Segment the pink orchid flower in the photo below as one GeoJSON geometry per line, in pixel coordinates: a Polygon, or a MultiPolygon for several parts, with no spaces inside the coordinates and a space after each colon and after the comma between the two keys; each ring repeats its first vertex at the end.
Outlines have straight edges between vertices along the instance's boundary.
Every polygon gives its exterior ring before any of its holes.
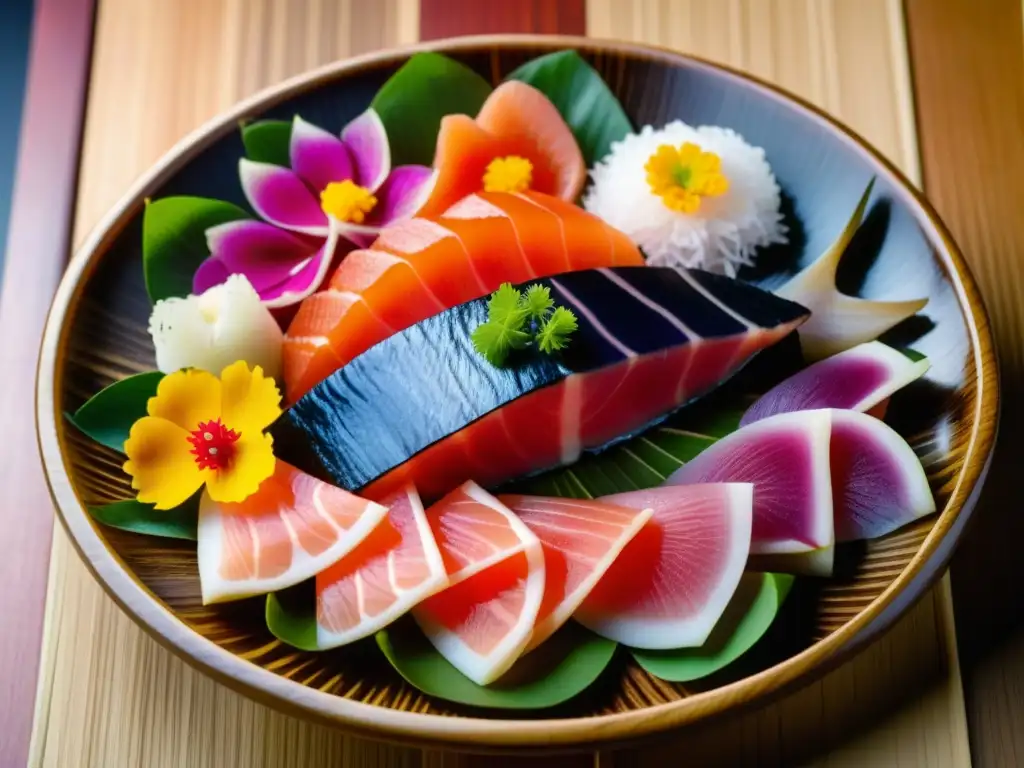
{"type": "Polygon", "coordinates": [[[380,118],[371,108],[344,127],[339,137],[296,116],[293,122],[290,145],[290,168],[243,158],[239,164],[241,185],[250,205],[264,221],[248,220],[233,221],[211,228],[206,233],[211,256],[198,268],[193,280],[193,290],[197,295],[237,273],[247,277],[267,307],[284,307],[302,300],[320,287],[343,239],[359,247],[367,247],[387,224],[413,215],[430,194],[434,178],[432,168],[413,165],[392,167],[387,136],[380,118]]]}

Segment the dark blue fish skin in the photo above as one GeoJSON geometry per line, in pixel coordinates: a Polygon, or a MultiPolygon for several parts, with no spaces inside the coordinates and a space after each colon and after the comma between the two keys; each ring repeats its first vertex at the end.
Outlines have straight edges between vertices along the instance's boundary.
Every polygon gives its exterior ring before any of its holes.
{"type": "Polygon", "coordinates": [[[770,328],[807,316],[806,309],[740,282],[714,276],[708,281],[692,270],[686,276],[668,268],[626,267],[572,272],[529,282],[549,286],[556,303],[574,310],[580,325],[564,355],[552,356],[529,350],[514,354],[506,367],[494,367],[476,352],[471,343],[471,332],[487,319],[487,299],[478,299],[447,310],[380,342],[314,387],[280,417],[271,428],[277,456],[312,474],[354,492],[434,443],[440,441],[490,412],[536,390],[560,382],[572,373],[585,373],[615,364],[635,355],[647,355],[691,342],[686,327],[705,339],[743,334],[747,327],[714,304],[694,286],[694,281],[729,307],[756,307],[757,324],[770,328]]]}

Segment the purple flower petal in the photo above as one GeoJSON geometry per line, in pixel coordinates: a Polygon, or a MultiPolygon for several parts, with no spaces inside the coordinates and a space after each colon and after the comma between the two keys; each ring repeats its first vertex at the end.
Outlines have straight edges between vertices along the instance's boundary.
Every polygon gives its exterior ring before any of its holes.
{"type": "Polygon", "coordinates": [[[376,191],[388,177],[390,170],[390,151],[385,128],[376,112],[371,108],[349,123],[342,131],[341,138],[347,147],[355,165],[355,182],[372,191],[376,191]]]}
{"type": "Polygon", "coordinates": [[[379,227],[386,226],[394,221],[412,216],[421,208],[428,198],[436,180],[436,173],[429,167],[414,165],[395,167],[376,193],[378,202],[367,218],[365,225],[379,227]]]}
{"type": "Polygon", "coordinates": [[[239,161],[240,178],[244,193],[252,206],[261,217],[271,223],[295,231],[315,236],[326,237],[328,233],[327,218],[320,206],[319,201],[294,171],[274,165],[256,162],[244,158],[239,161]]]}
{"type": "Polygon", "coordinates": [[[206,233],[208,246],[213,257],[217,259],[228,273],[245,275],[262,299],[268,290],[288,279],[317,252],[317,245],[272,225],[261,222],[248,220],[230,222],[210,228],[206,233]]]}
{"type": "Polygon", "coordinates": [[[216,256],[210,256],[202,263],[193,276],[193,285],[192,292],[196,295],[201,295],[211,288],[226,282],[231,273],[216,256]]]}
{"type": "Polygon", "coordinates": [[[301,301],[318,289],[325,278],[340,245],[340,233],[336,226],[331,226],[328,238],[321,248],[307,260],[294,266],[290,274],[277,284],[261,292],[261,298],[265,306],[272,308],[284,307],[301,301]]]}
{"type": "Polygon", "coordinates": [[[296,115],[293,121],[290,146],[290,161],[292,170],[300,177],[315,191],[321,191],[331,182],[343,181],[354,177],[355,169],[349,151],[344,143],[337,137],[323,129],[308,122],[296,115]]]}

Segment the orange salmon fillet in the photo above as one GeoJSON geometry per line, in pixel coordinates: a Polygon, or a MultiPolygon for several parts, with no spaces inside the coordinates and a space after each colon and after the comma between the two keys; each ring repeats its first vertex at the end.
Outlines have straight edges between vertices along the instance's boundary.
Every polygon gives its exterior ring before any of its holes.
{"type": "Polygon", "coordinates": [[[573,270],[644,264],[639,251],[625,235],[570,202],[534,191],[521,194],[481,192],[461,200],[440,216],[406,219],[385,229],[371,248],[352,252],[340,264],[324,290],[306,298],[290,325],[284,341],[283,362],[287,401],[294,402],[337,369],[385,338],[441,311],[491,293],[504,282],[516,283],[573,270]]]}

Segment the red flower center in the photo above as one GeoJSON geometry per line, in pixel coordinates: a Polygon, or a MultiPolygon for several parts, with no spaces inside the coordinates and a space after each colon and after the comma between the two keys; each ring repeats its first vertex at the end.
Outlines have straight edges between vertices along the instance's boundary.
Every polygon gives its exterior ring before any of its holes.
{"type": "Polygon", "coordinates": [[[234,444],[240,437],[240,433],[227,428],[218,419],[213,421],[201,422],[196,430],[192,431],[187,439],[193,447],[191,452],[200,469],[223,469],[228,466],[236,451],[234,444]]]}

